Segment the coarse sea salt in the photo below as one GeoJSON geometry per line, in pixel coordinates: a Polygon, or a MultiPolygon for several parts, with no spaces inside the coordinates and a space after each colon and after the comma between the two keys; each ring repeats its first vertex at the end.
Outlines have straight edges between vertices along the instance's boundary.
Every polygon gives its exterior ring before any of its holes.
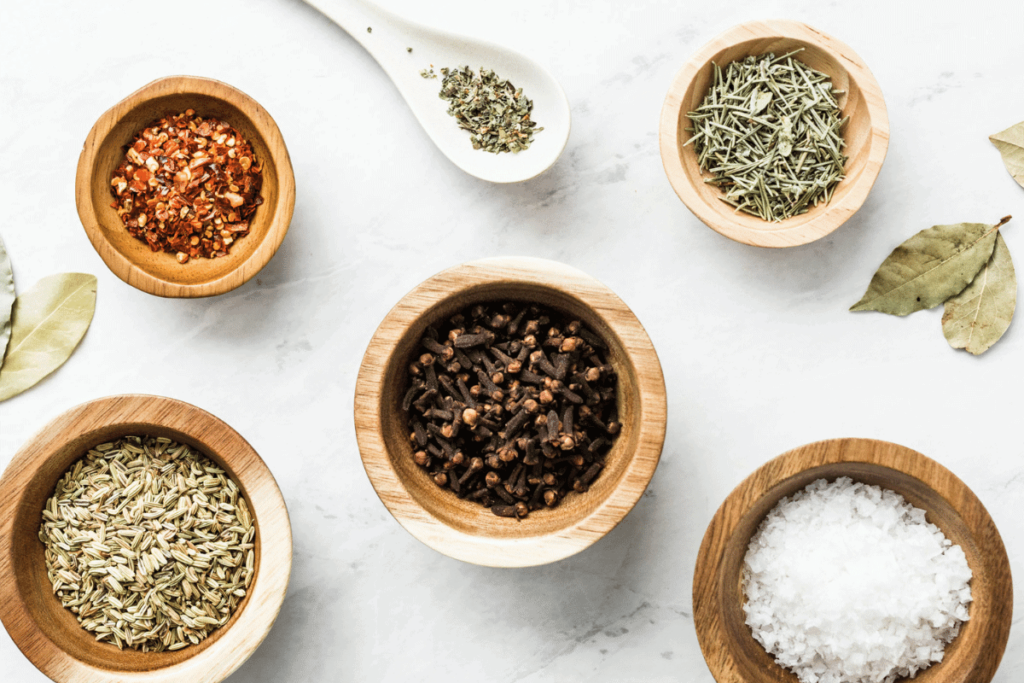
{"type": "Polygon", "coordinates": [[[802,683],[891,683],[901,677],[909,677],[943,659],[944,649],[968,618],[971,572],[962,548],[948,540],[937,526],[926,521],[925,511],[911,505],[898,493],[842,477],[831,483],[822,478],[781,501],[768,513],[750,542],[744,561],[745,620],[757,641],[784,667],[794,672],[802,683]]]}

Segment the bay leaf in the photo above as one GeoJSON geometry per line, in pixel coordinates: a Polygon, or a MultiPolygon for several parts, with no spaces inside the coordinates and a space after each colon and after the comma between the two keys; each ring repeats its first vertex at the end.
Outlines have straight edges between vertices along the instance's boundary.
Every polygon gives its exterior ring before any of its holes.
{"type": "Polygon", "coordinates": [[[898,246],[883,262],[873,277],[864,296],[849,310],[854,311],[872,310],[902,316],[921,310],[933,308],[962,291],[976,276],[990,259],[996,241],[997,229],[1011,218],[1007,216],[997,224],[965,223],[935,226],[921,231],[898,246]]]}
{"type": "Polygon", "coordinates": [[[17,297],[13,309],[11,339],[4,362],[0,369],[0,401],[8,399],[31,387],[62,365],[69,358],[88,329],[95,310],[97,279],[93,275],[78,273],[67,273],[49,276],[41,280],[33,287],[17,297]]]}
{"type": "Polygon", "coordinates": [[[2,363],[11,333],[11,324],[12,308],[16,297],[11,263],[2,239],[0,239],[0,366],[2,363]]]}
{"type": "Polygon", "coordinates": [[[991,136],[990,140],[1000,152],[1005,166],[1011,175],[1020,185],[1024,188],[1024,121],[991,136]]]}
{"type": "Polygon", "coordinates": [[[942,321],[943,333],[951,346],[978,355],[987,350],[1000,339],[1010,325],[1015,309],[1017,286],[1014,268],[1008,247],[1002,235],[998,234],[991,259],[969,286],[946,302],[942,321]]]}

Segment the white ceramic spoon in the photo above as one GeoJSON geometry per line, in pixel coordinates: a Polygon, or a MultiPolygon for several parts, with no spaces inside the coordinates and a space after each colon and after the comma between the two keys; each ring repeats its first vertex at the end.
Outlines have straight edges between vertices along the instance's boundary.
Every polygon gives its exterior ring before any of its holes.
{"type": "Polygon", "coordinates": [[[547,170],[559,157],[567,142],[571,125],[570,107],[564,92],[553,76],[537,62],[515,51],[480,40],[451,34],[409,21],[363,0],[305,0],[345,30],[373,56],[392,80],[431,139],[450,160],[470,175],[495,183],[510,183],[528,180],[547,170]],[[419,72],[431,65],[437,73],[441,67],[459,67],[467,65],[475,70],[484,67],[507,79],[535,103],[531,118],[545,130],[535,134],[531,147],[516,154],[506,153],[496,154],[473,149],[468,135],[447,112],[448,103],[439,98],[440,79],[424,79],[419,72]]]}

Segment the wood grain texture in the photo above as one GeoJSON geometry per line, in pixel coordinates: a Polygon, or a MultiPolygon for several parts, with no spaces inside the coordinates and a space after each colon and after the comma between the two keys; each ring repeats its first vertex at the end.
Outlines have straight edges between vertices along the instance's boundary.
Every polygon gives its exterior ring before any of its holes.
{"type": "Polygon", "coordinates": [[[864,62],[845,44],[805,24],[793,21],[771,20],[745,23],[724,32],[699,50],[678,73],[670,87],[661,112],[659,139],[662,161],[672,187],[685,204],[700,220],[719,233],[741,243],[763,247],[790,247],[809,243],[834,231],[859,209],[868,196],[886,156],[889,134],[887,111],[880,87],[864,62]],[[838,99],[844,115],[851,117],[843,132],[848,157],[845,179],[840,182],[830,203],[811,208],[807,213],[774,223],[736,211],[720,199],[721,190],[704,182],[693,145],[682,147],[690,138],[688,113],[699,107],[711,83],[713,62],[723,66],[738,59],[770,52],[780,55],[802,46],[799,59],[811,67],[831,76],[835,88],[847,92],[838,99]]]}
{"type": "Polygon", "coordinates": [[[269,632],[283,602],[290,577],[292,549],[289,518],[281,492],[262,459],[242,437],[221,420],[187,403],[155,396],[127,395],[101,399],[72,408],[49,424],[17,453],[0,479],[0,618],[15,644],[36,667],[54,681],[82,683],[136,682],[157,683],[213,683],[224,680],[254,652],[269,632]],[[246,596],[230,621],[200,644],[171,653],[143,653],[98,642],[78,625],[73,614],[59,604],[46,575],[43,545],[38,539],[43,507],[66,469],[92,446],[127,435],[163,436],[192,445],[224,468],[240,486],[257,526],[255,577],[246,596]]]}
{"type": "Polygon", "coordinates": [[[695,626],[705,660],[718,683],[798,683],[795,675],[779,666],[753,637],[743,618],[742,563],[752,534],[777,501],[820,478],[833,480],[841,475],[901,493],[909,503],[926,511],[928,520],[938,526],[948,538],[963,548],[973,573],[970,618],[957,638],[946,648],[944,660],[916,676],[915,683],[986,683],[994,677],[1006,645],[1012,620],[1012,579],[1007,553],[992,519],[974,493],[950,471],[921,454],[897,444],[865,439],[838,439],[810,444],[781,455],[754,472],[727,497],[709,525],[700,548],[694,576],[693,597],[695,626]]]}
{"type": "Polygon", "coordinates": [[[470,262],[445,271],[420,284],[394,307],[378,328],[363,358],[355,393],[355,427],[362,460],[372,485],[389,511],[413,536],[442,553],[467,562],[489,566],[516,567],[539,565],[571,556],[594,543],[626,517],[646,488],[659,462],[666,426],[666,398],[664,380],[658,357],[643,327],[625,304],[604,285],[576,269],[548,260],[525,258],[496,258],[470,262]],[[440,488],[413,462],[405,414],[400,405],[407,383],[407,365],[427,326],[473,303],[508,300],[537,302],[575,315],[610,344],[610,360],[619,376],[618,397],[621,432],[607,458],[607,466],[586,494],[567,496],[557,508],[534,511],[524,521],[497,517],[487,509],[440,488]]]}
{"type": "Polygon", "coordinates": [[[295,182],[289,155],[280,131],[271,116],[253,98],[222,82],[198,77],[172,76],[154,81],[122,100],[99,118],[86,139],[77,167],[75,191],[78,214],[91,243],[112,272],[125,282],[145,292],[164,297],[202,297],[221,294],[244,284],[270,261],[287,233],[295,203],[295,182]],[[153,252],[144,241],[132,237],[111,205],[110,178],[124,156],[124,147],[140,129],[169,114],[176,114],[191,108],[202,116],[215,116],[234,126],[251,144],[258,160],[263,162],[262,204],[252,216],[249,234],[235,242],[227,256],[214,259],[194,259],[179,265],[173,253],[153,252]]]}

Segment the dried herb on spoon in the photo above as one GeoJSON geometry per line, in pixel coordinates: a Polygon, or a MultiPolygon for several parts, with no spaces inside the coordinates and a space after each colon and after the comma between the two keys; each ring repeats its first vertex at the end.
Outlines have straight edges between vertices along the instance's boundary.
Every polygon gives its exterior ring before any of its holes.
{"type": "MultiPolygon", "coordinates": [[[[481,68],[477,74],[467,66],[455,69],[441,68],[442,84],[439,97],[449,102],[448,114],[456,119],[459,126],[470,133],[470,140],[473,148],[497,154],[504,152],[517,153],[530,147],[535,134],[543,130],[532,119],[533,101],[525,97],[521,88],[517,88],[506,79],[499,77],[494,71],[481,68]]],[[[423,78],[434,78],[433,69],[421,71],[423,78]]]]}

